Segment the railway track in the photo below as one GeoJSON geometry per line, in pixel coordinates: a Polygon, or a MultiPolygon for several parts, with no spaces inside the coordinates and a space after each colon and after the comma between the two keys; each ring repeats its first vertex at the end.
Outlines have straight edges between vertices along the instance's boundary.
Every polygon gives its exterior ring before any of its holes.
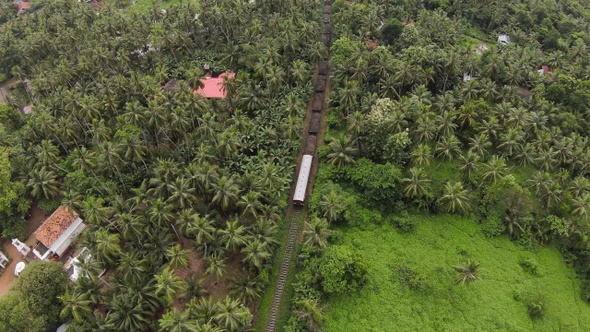
{"type": "MultiPolygon", "coordinates": [[[[289,274],[297,239],[298,241],[300,235],[301,215],[303,209],[299,207],[293,207],[293,212],[290,219],[290,226],[286,245],[279,271],[277,283],[274,292],[271,307],[265,331],[268,332],[275,332],[277,328],[277,322],[289,274]]],[[[303,155],[315,155],[317,143],[317,137],[319,130],[321,113],[326,111],[324,108],[325,96],[327,81],[327,57],[318,63],[318,68],[316,76],[314,78],[314,94],[311,104],[311,115],[306,118],[307,123],[305,127],[309,128],[308,132],[303,134],[304,146],[303,155]]],[[[311,164],[306,168],[307,176],[301,177],[302,168],[301,161],[297,168],[299,171],[297,185],[294,196],[290,200],[297,205],[302,205],[306,195],[312,186],[314,178],[308,180],[311,164]],[[300,186],[304,186],[302,192],[302,198],[298,196],[297,190],[300,186]],[[300,183],[303,179],[304,184],[300,183]]],[[[331,5],[331,0],[325,0],[323,11],[323,19],[324,27],[322,35],[322,42],[328,48],[330,44],[331,29],[330,25],[331,5]]]]}
{"type": "Polygon", "coordinates": [[[273,297],[271,308],[271,313],[270,313],[265,331],[270,332],[275,332],[277,321],[281,303],[287,280],[289,274],[292,257],[295,246],[299,233],[299,220],[302,208],[295,208],[293,212],[290,228],[288,234],[288,238],[278,276],[278,280],[273,297]]]}
{"type": "MultiPolygon", "coordinates": [[[[289,231],[276,286],[274,292],[265,332],[275,332],[287,281],[291,267],[291,261],[293,257],[293,253],[301,232],[300,230],[301,224],[300,220],[303,209],[300,207],[294,207],[290,220],[289,231]]],[[[327,67],[328,59],[324,58],[318,65],[317,75],[314,78],[314,94],[311,101],[311,115],[306,118],[307,123],[305,127],[310,129],[303,136],[304,149],[302,153],[305,155],[315,155],[317,145],[321,113],[327,111],[324,106],[326,87],[328,81],[327,76],[327,67]]],[[[292,202],[297,205],[302,205],[306,195],[313,186],[309,186],[308,182],[314,182],[313,176],[309,181],[308,178],[311,166],[306,168],[307,176],[301,176],[302,168],[301,162],[297,167],[299,171],[297,185],[295,192],[296,197],[299,186],[303,186],[303,198],[293,197],[292,202]],[[305,184],[300,183],[302,180],[305,184]]],[[[326,47],[330,47],[330,34],[331,30],[330,23],[330,0],[324,0],[323,17],[324,28],[322,34],[322,42],[326,47]]],[[[300,161],[306,158],[299,158],[300,161]]]]}

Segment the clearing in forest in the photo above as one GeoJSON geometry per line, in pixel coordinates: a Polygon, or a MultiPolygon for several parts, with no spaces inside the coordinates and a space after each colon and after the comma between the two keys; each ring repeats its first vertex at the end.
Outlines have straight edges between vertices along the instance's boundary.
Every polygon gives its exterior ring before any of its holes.
{"type": "Polygon", "coordinates": [[[590,327],[590,307],[580,298],[580,282],[557,249],[549,246],[529,251],[513,243],[505,236],[489,239],[483,235],[478,224],[471,219],[454,216],[411,216],[417,223],[415,231],[409,234],[401,234],[391,225],[376,226],[372,229],[345,229],[341,244],[357,249],[361,253],[369,267],[369,281],[359,292],[332,297],[328,301],[325,331],[587,331],[590,327]],[[455,285],[454,278],[458,275],[451,266],[464,265],[468,259],[480,262],[479,274],[481,279],[466,285],[455,285]],[[532,319],[529,314],[531,303],[542,302],[543,318],[532,319]]]}

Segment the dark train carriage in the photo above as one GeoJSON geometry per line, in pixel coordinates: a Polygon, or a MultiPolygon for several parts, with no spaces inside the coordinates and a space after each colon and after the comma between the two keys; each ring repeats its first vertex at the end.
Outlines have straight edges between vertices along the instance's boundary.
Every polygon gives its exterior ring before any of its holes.
{"type": "Polygon", "coordinates": [[[324,13],[323,18],[324,23],[328,23],[329,25],[330,21],[330,14],[328,13],[329,14],[325,14],[324,13]]]}
{"type": "Polygon", "coordinates": [[[326,34],[330,34],[331,32],[331,26],[328,24],[327,23],[324,27],[324,32],[322,33],[326,34]]]}
{"type": "Polygon", "coordinates": [[[319,92],[317,93],[315,93],[314,96],[312,106],[312,111],[315,112],[321,112],[323,104],[323,93],[319,92]]]}
{"type": "Polygon", "coordinates": [[[311,119],[309,127],[309,134],[317,134],[319,130],[320,121],[321,113],[312,113],[311,119]]]}
{"type": "Polygon", "coordinates": [[[306,154],[312,155],[315,153],[317,138],[315,135],[309,135],[307,139],[307,140],[306,154]]]}
{"type": "Polygon", "coordinates": [[[331,3],[331,1],[329,0],[325,0],[325,5],[330,5],[331,3]]]}
{"type": "Polygon", "coordinates": [[[330,41],[330,34],[322,34],[322,40],[323,44],[327,47],[329,47],[330,41]]]}
{"type": "Polygon", "coordinates": [[[323,60],[318,63],[318,75],[326,75],[327,73],[327,61],[325,60],[323,60]]]}
{"type": "Polygon", "coordinates": [[[320,75],[318,74],[315,80],[314,85],[314,91],[317,92],[324,92],[326,84],[326,76],[324,75],[320,75]]]}

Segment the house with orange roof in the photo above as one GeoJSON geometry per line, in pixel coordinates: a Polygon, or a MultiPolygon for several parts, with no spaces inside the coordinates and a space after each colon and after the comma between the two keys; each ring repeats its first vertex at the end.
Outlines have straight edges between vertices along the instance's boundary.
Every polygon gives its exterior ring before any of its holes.
{"type": "Polygon", "coordinates": [[[25,1],[18,3],[17,11],[16,12],[16,16],[20,15],[20,14],[26,10],[31,8],[31,4],[28,2],[23,2],[25,1]]]}
{"type": "Polygon", "coordinates": [[[235,77],[235,72],[224,72],[215,78],[211,77],[206,77],[201,79],[203,86],[195,90],[194,93],[198,94],[206,98],[214,98],[221,99],[226,98],[227,92],[224,86],[223,87],[224,78],[231,79],[235,77]]]}
{"type": "Polygon", "coordinates": [[[74,241],[82,232],[87,227],[77,213],[70,211],[64,206],[61,206],[51,214],[35,232],[34,235],[39,242],[33,249],[33,253],[39,260],[56,259],[61,258],[74,241]]]}

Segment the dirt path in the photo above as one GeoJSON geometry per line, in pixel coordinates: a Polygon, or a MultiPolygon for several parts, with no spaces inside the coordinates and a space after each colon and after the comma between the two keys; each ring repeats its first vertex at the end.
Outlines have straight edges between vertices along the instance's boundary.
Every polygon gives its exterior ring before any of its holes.
{"type": "MultiPolygon", "coordinates": [[[[0,277],[0,296],[6,294],[16,280],[14,273],[14,269],[17,263],[23,261],[23,257],[22,256],[11,243],[11,240],[8,240],[3,243],[2,249],[5,254],[13,260],[0,277]]],[[[37,229],[46,218],[47,216],[43,210],[39,209],[35,202],[31,210],[31,215],[28,221],[27,231],[28,237],[25,243],[30,246],[36,244],[37,240],[32,233],[37,229]]]]}

